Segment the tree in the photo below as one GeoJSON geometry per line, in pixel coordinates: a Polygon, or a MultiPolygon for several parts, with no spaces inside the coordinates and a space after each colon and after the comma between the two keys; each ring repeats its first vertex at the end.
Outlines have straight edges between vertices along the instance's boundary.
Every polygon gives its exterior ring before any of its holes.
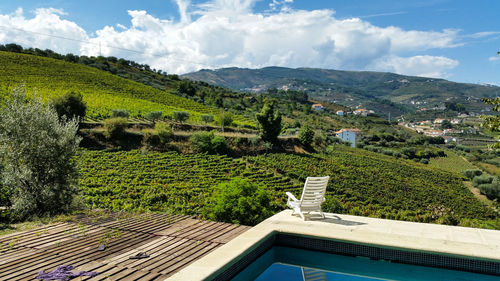
{"type": "Polygon", "coordinates": [[[189,80],[184,80],[180,82],[177,87],[177,91],[182,94],[188,95],[189,96],[193,96],[196,94],[196,90],[195,88],[189,80]]]}
{"type": "Polygon", "coordinates": [[[256,114],[257,121],[258,121],[261,127],[261,136],[264,141],[268,141],[274,143],[277,141],[277,138],[280,133],[282,126],[281,122],[282,118],[280,113],[276,107],[276,102],[273,100],[266,100],[261,112],[256,114]]]}
{"type": "Polygon", "coordinates": [[[86,105],[81,94],[72,91],[62,96],[53,99],[53,105],[60,119],[64,116],[68,119],[72,119],[77,118],[81,121],[84,117],[87,109],[86,105]]]}
{"type": "Polygon", "coordinates": [[[128,125],[127,119],[122,117],[118,117],[114,118],[111,118],[104,120],[103,124],[104,130],[104,136],[108,139],[118,140],[124,136],[128,125]]]}
{"type": "MultiPolygon", "coordinates": [[[[485,116],[481,117],[486,121],[482,125],[492,131],[496,131],[496,132],[500,131],[500,116],[496,115],[495,116],[491,115],[493,116],[485,116]]],[[[498,97],[494,99],[483,98],[483,101],[487,104],[493,105],[493,111],[500,111],[500,97],[498,97]]]]}
{"type": "Polygon", "coordinates": [[[181,123],[185,121],[189,118],[189,113],[184,111],[174,111],[173,113],[173,117],[175,121],[181,122],[181,123]]]}
{"type": "Polygon", "coordinates": [[[220,184],[216,186],[204,209],[204,216],[213,220],[246,225],[255,225],[272,215],[271,202],[271,197],[264,187],[251,182],[247,179],[239,178],[234,178],[229,182],[220,184]]]}
{"type": "Polygon", "coordinates": [[[126,109],[115,109],[113,110],[112,111],[112,118],[128,118],[130,114],[129,113],[126,109]]]}
{"type": "Polygon", "coordinates": [[[448,120],[443,120],[443,122],[441,124],[441,128],[444,129],[452,129],[453,127],[452,123],[448,120]]]}
{"type": "Polygon", "coordinates": [[[210,154],[223,154],[229,151],[229,147],[224,136],[217,136],[214,131],[208,132],[200,131],[202,132],[197,132],[192,135],[190,139],[196,151],[201,152],[206,152],[210,154]]]}
{"type": "Polygon", "coordinates": [[[201,115],[201,120],[205,123],[212,123],[214,120],[214,116],[210,114],[205,114],[201,115]]]}
{"type": "Polygon", "coordinates": [[[145,116],[145,118],[153,122],[154,123],[162,118],[163,112],[161,111],[154,111],[147,113],[145,116]]]}
{"type": "Polygon", "coordinates": [[[0,160],[3,167],[2,176],[2,183],[8,190],[12,209],[19,219],[35,215],[53,214],[69,210],[73,196],[77,191],[77,170],[74,157],[81,139],[76,135],[78,128],[78,123],[77,119],[60,120],[54,108],[44,104],[36,93],[32,100],[28,102],[26,92],[23,87],[14,90],[11,97],[0,111],[0,160]]]}
{"type": "Polygon", "coordinates": [[[314,132],[310,127],[306,125],[300,129],[298,136],[299,140],[302,144],[306,146],[310,146],[312,144],[314,137],[315,133],[314,132]]]}

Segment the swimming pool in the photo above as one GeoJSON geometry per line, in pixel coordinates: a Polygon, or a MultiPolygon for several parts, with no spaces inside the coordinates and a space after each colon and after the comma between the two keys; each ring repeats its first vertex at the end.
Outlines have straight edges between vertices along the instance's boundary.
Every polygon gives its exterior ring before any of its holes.
{"type": "Polygon", "coordinates": [[[488,275],[454,270],[397,263],[384,260],[374,260],[369,258],[338,255],[315,251],[278,246],[273,246],[231,280],[238,281],[254,280],[258,281],[297,280],[333,280],[356,281],[381,280],[413,280],[417,281],[432,280],[461,280],[487,281],[500,280],[499,276],[488,275]]]}
{"type": "Polygon", "coordinates": [[[402,248],[386,247],[370,244],[331,239],[324,239],[312,236],[297,235],[289,233],[276,232],[257,243],[254,247],[216,275],[207,279],[212,280],[231,280],[238,281],[257,280],[261,281],[270,280],[274,281],[283,280],[304,280],[303,271],[310,271],[326,278],[313,280],[417,280],[475,280],[479,281],[494,280],[500,280],[500,264],[499,260],[484,259],[436,252],[420,251],[402,248]]]}

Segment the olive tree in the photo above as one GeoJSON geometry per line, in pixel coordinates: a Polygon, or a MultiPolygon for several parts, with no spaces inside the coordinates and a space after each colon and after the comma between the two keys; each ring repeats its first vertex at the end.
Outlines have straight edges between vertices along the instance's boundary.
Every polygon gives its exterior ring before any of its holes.
{"type": "Polygon", "coordinates": [[[44,104],[36,93],[29,102],[25,89],[21,87],[14,90],[12,95],[4,107],[0,109],[0,160],[3,167],[2,176],[2,183],[9,194],[11,208],[19,219],[35,215],[50,215],[68,210],[74,195],[77,191],[77,170],[74,158],[80,139],[76,134],[78,127],[78,119],[60,120],[56,111],[51,105],[44,104]]]}

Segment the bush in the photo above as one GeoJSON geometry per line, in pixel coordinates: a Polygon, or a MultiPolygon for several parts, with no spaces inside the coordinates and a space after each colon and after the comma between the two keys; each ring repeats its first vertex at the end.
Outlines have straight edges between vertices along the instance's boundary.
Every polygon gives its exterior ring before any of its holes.
{"type": "Polygon", "coordinates": [[[174,111],[173,116],[174,120],[182,123],[182,122],[186,121],[189,117],[189,113],[184,111],[174,111]]]}
{"type": "Polygon", "coordinates": [[[126,130],[127,126],[127,119],[125,118],[120,117],[116,118],[112,118],[104,120],[104,134],[106,138],[116,140],[121,138],[124,134],[126,130]]]}
{"type": "Polygon", "coordinates": [[[210,114],[205,114],[201,115],[201,120],[205,123],[212,123],[214,120],[214,116],[210,114]]]}
{"type": "Polygon", "coordinates": [[[80,140],[76,134],[78,129],[78,120],[61,121],[54,107],[43,104],[40,97],[36,95],[30,102],[26,102],[26,91],[22,88],[14,90],[12,96],[0,110],[0,150],[2,171],[0,191],[9,193],[9,201],[4,203],[11,204],[12,210],[19,220],[32,216],[51,215],[69,210],[74,196],[77,192],[77,180],[78,172],[75,162],[75,156],[80,140]]]}
{"type": "Polygon", "coordinates": [[[123,109],[116,109],[112,111],[112,118],[117,118],[119,117],[124,118],[128,118],[129,116],[129,112],[127,110],[123,109]]]}
{"type": "Polygon", "coordinates": [[[473,178],[472,182],[473,186],[478,187],[482,184],[488,184],[492,183],[494,177],[485,174],[483,175],[477,176],[473,178]]]}
{"type": "Polygon", "coordinates": [[[164,122],[159,122],[155,124],[155,126],[154,130],[156,135],[158,135],[159,139],[162,144],[164,144],[168,142],[172,139],[173,135],[173,131],[172,130],[168,124],[164,122]]]}
{"type": "Polygon", "coordinates": [[[84,117],[86,112],[86,105],[83,101],[82,95],[80,93],[70,92],[62,96],[55,98],[52,103],[60,119],[64,116],[69,120],[70,119],[77,118],[81,121],[84,117]]]}
{"type": "Polygon", "coordinates": [[[465,170],[463,173],[466,177],[472,180],[474,177],[482,175],[482,170],[478,169],[467,169],[469,170],[465,170]]]}
{"type": "Polygon", "coordinates": [[[492,181],[491,183],[484,184],[480,184],[478,187],[480,191],[490,199],[500,199],[500,184],[497,176],[492,181]]]}
{"type": "Polygon", "coordinates": [[[154,112],[150,112],[145,115],[145,118],[154,122],[158,120],[162,119],[162,111],[152,111],[154,112]]]}
{"type": "Polygon", "coordinates": [[[300,130],[298,136],[299,140],[302,144],[306,146],[310,146],[312,144],[314,137],[315,134],[313,130],[308,126],[303,126],[300,130]]]}
{"type": "Polygon", "coordinates": [[[229,182],[220,184],[216,186],[204,209],[203,213],[205,217],[212,220],[253,226],[257,224],[272,215],[271,204],[271,197],[264,187],[250,182],[248,179],[238,178],[234,178],[229,182]]]}
{"type": "Polygon", "coordinates": [[[222,124],[223,122],[224,126],[231,126],[233,122],[233,117],[232,113],[228,112],[225,112],[224,115],[223,119],[221,114],[220,119],[220,123],[222,124]]]}
{"type": "Polygon", "coordinates": [[[221,136],[216,136],[213,130],[212,132],[197,132],[192,135],[190,139],[196,151],[201,152],[206,152],[210,154],[222,154],[226,153],[229,149],[228,145],[225,138],[221,136]]]}

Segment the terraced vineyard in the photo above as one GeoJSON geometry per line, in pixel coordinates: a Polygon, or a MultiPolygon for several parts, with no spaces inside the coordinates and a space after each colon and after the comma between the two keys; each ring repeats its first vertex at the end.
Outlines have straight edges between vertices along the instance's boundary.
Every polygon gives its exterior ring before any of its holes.
{"type": "Polygon", "coordinates": [[[174,152],[164,153],[151,152],[143,153],[139,151],[117,152],[90,151],[82,150],[78,158],[81,176],[80,185],[86,201],[95,207],[117,210],[139,211],[143,210],[160,211],[188,214],[197,214],[215,185],[237,176],[245,177],[253,181],[267,186],[273,195],[276,207],[283,206],[285,198],[283,190],[298,188],[298,184],[285,177],[275,174],[268,168],[261,169],[249,166],[243,162],[224,156],[200,154],[182,155],[174,152]]]}
{"type": "MultiPolygon", "coordinates": [[[[218,115],[221,111],[172,94],[90,67],[79,64],[48,58],[16,53],[4,52],[0,51],[0,93],[5,94],[11,92],[12,88],[24,83],[29,93],[36,91],[45,99],[56,96],[62,95],[70,91],[80,92],[88,106],[88,111],[87,115],[91,118],[101,118],[109,116],[113,109],[127,109],[132,116],[140,116],[152,111],[161,111],[165,114],[172,115],[173,111],[189,111],[191,121],[198,121],[201,114],[211,114],[218,115]]],[[[247,119],[242,116],[234,116],[235,123],[254,126],[254,121],[247,119]]]]}
{"type": "Polygon", "coordinates": [[[382,157],[378,154],[366,152],[362,155],[356,150],[341,146],[337,146],[335,152],[327,156],[316,155],[311,156],[284,154],[271,154],[245,158],[247,161],[257,166],[273,168],[278,172],[293,179],[304,181],[307,176],[317,176],[330,175],[331,179],[327,190],[328,196],[324,206],[327,211],[348,213],[358,215],[413,221],[432,222],[470,226],[479,226],[500,229],[500,216],[492,210],[482,205],[462,183],[462,179],[458,174],[430,168],[404,160],[398,160],[382,157]]]}

